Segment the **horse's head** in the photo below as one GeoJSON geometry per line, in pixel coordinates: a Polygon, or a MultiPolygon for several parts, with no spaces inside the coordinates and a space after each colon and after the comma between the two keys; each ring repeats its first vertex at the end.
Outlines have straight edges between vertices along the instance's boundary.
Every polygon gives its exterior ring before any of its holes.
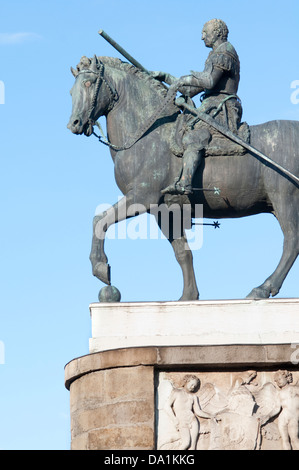
{"type": "Polygon", "coordinates": [[[84,134],[89,137],[92,133],[95,122],[101,115],[105,115],[111,108],[116,97],[116,92],[110,83],[108,83],[104,76],[104,65],[95,55],[92,60],[82,56],[80,63],[75,71],[72,67],[71,70],[76,79],[74,86],[71,90],[72,102],[72,114],[67,127],[75,134],[84,134]],[[104,84],[105,92],[102,92],[101,88],[104,84]]]}

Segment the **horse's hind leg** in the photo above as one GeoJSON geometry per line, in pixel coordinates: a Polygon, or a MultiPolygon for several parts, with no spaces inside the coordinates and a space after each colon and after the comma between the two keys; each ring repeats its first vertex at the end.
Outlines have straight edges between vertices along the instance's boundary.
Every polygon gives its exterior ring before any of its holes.
{"type": "Polygon", "coordinates": [[[174,251],[177,260],[181,268],[183,276],[183,293],[179,301],[196,300],[199,298],[199,294],[196,282],[194,271],[193,262],[193,258],[192,253],[188,245],[185,235],[180,238],[171,240],[170,242],[174,251]]]}
{"type": "Polygon", "coordinates": [[[183,293],[179,301],[197,300],[199,298],[199,294],[196,282],[193,263],[193,257],[187,241],[183,224],[183,219],[182,214],[180,214],[182,225],[174,230],[173,224],[164,224],[158,216],[155,213],[157,222],[162,232],[171,244],[175,254],[176,259],[178,262],[182,271],[183,277],[183,293]]]}
{"type": "Polygon", "coordinates": [[[275,296],[279,293],[281,287],[288,273],[292,267],[299,253],[299,227],[298,206],[294,203],[289,205],[289,207],[283,207],[281,211],[276,213],[276,215],[280,223],[284,236],[283,254],[280,261],[275,271],[262,285],[252,290],[252,291],[246,298],[268,298],[270,295],[275,296]]]}

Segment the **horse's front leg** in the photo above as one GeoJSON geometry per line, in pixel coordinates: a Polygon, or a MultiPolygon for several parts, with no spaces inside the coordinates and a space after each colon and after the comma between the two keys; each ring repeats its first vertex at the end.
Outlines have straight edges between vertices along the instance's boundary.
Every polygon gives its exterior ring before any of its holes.
{"type": "Polygon", "coordinates": [[[106,284],[111,285],[110,267],[108,264],[108,259],[104,251],[104,240],[105,234],[108,229],[108,225],[106,230],[103,230],[103,237],[101,238],[98,237],[98,231],[99,225],[105,218],[107,213],[103,211],[103,213],[99,215],[94,217],[93,222],[93,231],[91,252],[89,257],[92,265],[92,274],[106,284]]]}
{"type": "Polygon", "coordinates": [[[104,244],[106,233],[110,226],[116,223],[139,214],[146,212],[147,208],[140,204],[133,204],[134,196],[129,194],[121,199],[106,211],[94,217],[93,224],[93,231],[92,246],[90,255],[90,259],[92,266],[93,275],[106,284],[111,285],[110,271],[110,267],[108,264],[108,259],[104,250],[104,244]]]}

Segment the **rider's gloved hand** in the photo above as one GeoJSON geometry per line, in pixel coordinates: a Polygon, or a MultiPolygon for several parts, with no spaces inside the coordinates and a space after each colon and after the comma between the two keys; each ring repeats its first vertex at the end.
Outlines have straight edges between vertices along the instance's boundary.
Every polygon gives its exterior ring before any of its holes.
{"type": "Polygon", "coordinates": [[[161,71],[151,71],[150,73],[152,77],[160,81],[165,81],[165,79],[166,73],[161,71]]]}

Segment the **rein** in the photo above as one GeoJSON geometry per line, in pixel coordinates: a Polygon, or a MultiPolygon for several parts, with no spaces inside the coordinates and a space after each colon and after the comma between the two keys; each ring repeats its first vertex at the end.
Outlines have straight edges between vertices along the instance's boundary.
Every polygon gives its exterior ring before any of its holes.
{"type": "Polygon", "coordinates": [[[113,101],[116,101],[118,94],[107,81],[104,76],[104,65],[101,61],[100,63],[98,72],[90,70],[83,70],[78,73],[84,73],[89,72],[98,75],[95,86],[95,89],[88,115],[88,124],[91,134],[98,138],[99,142],[116,151],[128,150],[141,139],[157,120],[166,107],[172,102],[174,102],[177,92],[177,86],[169,86],[167,94],[158,110],[157,109],[154,113],[135,134],[131,141],[121,146],[117,146],[113,144],[105,137],[101,126],[99,122],[94,120],[93,116],[100,88],[102,82],[106,84],[112,98],[112,100],[108,109],[108,112],[113,108],[113,101]],[[100,136],[95,133],[93,129],[94,124],[98,127],[102,135],[100,136]]]}

